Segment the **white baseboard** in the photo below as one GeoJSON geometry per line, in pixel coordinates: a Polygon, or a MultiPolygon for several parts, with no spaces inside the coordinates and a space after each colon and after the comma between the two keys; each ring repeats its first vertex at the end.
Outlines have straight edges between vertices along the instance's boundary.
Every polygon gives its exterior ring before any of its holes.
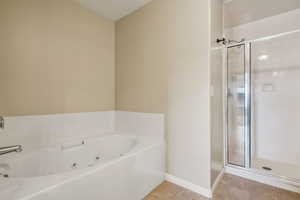
{"type": "Polygon", "coordinates": [[[253,172],[235,168],[227,166],[226,165],[225,170],[226,173],[238,176],[251,180],[276,187],[294,192],[299,193],[300,193],[300,184],[288,181],[282,179],[264,175],[253,172]]]}
{"type": "Polygon", "coordinates": [[[225,168],[224,167],[217,177],[212,187],[212,192],[213,194],[216,188],[220,182],[225,172],[225,168]]]}
{"type": "Polygon", "coordinates": [[[209,189],[204,188],[200,186],[194,184],[190,182],[179,178],[172,175],[166,173],[165,176],[165,180],[175,184],[177,185],[185,188],[201,195],[205,197],[210,198],[212,197],[212,191],[209,189]]]}

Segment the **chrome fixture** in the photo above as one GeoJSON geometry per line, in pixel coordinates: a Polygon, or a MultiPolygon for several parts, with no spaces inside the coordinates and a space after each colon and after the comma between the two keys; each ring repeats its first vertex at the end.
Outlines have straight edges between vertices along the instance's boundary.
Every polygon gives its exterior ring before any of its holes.
{"type": "Polygon", "coordinates": [[[220,43],[222,43],[224,45],[237,44],[245,42],[246,40],[247,39],[243,38],[239,41],[228,39],[227,39],[223,37],[224,38],[217,38],[216,42],[219,44],[220,43]]]}
{"type": "Polygon", "coordinates": [[[221,44],[226,45],[227,41],[226,38],[217,38],[216,42],[219,44],[219,43],[223,43],[221,44]]]}
{"type": "Polygon", "coordinates": [[[16,146],[1,147],[0,150],[0,155],[2,155],[14,152],[18,153],[23,151],[22,146],[20,145],[14,145],[16,146]]]}
{"type": "Polygon", "coordinates": [[[2,176],[4,178],[9,178],[9,175],[7,174],[1,174],[0,172],[0,176],[2,176]]]}
{"type": "Polygon", "coordinates": [[[3,117],[1,115],[0,118],[0,129],[4,129],[5,125],[4,127],[4,122],[5,122],[3,117]]]}

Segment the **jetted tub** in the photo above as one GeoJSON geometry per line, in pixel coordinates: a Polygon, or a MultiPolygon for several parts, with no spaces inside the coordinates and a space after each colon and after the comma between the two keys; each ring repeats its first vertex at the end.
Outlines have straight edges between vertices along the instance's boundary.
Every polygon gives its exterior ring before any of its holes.
{"type": "Polygon", "coordinates": [[[3,200],[141,200],[152,190],[164,180],[164,141],[153,140],[149,140],[125,134],[108,134],[102,136],[62,143],[62,144],[51,148],[39,149],[29,152],[24,152],[17,154],[10,154],[0,158],[0,199],[3,200]]]}

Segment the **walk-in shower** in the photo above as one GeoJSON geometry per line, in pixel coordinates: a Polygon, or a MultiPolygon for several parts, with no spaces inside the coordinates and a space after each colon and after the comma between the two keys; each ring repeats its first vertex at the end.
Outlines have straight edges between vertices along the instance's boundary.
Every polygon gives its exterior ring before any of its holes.
{"type": "Polygon", "coordinates": [[[225,157],[226,165],[250,170],[300,183],[300,84],[300,30],[290,32],[254,40],[228,44],[225,47],[225,95],[226,149],[225,157]]]}

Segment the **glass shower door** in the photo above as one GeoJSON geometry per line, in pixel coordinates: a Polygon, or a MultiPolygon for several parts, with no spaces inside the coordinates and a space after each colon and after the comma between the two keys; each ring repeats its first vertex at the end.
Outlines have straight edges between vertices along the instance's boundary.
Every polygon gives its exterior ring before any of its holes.
{"type": "Polygon", "coordinates": [[[247,52],[249,52],[249,45],[243,44],[233,46],[227,48],[227,159],[228,163],[232,165],[236,165],[242,167],[249,167],[248,147],[248,132],[249,128],[248,119],[248,93],[249,85],[248,81],[249,73],[250,72],[247,65],[247,52]]]}

